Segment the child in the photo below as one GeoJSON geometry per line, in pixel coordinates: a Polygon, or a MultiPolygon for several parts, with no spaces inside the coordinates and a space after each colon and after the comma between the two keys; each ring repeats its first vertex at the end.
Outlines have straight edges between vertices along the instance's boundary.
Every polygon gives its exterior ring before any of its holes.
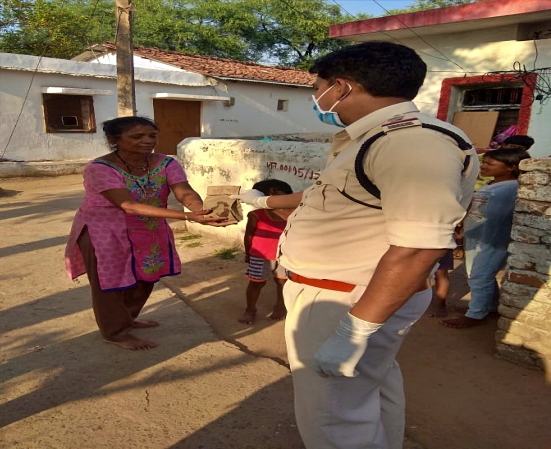
{"type": "MultiPolygon", "coordinates": [[[[245,277],[250,280],[246,292],[247,307],[239,322],[249,325],[253,323],[256,313],[256,304],[261,291],[270,275],[274,275],[277,291],[277,300],[272,312],[268,319],[273,320],[281,320],[285,318],[287,313],[283,299],[283,286],[286,280],[285,270],[276,261],[278,241],[286,225],[288,216],[292,213],[294,209],[260,209],[249,212],[244,239],[245,253],[245,260],[249,265],[245,277]]],[[[293,193],[292,188],[285,182],[274,179],[267,179],[253,185],[253,189],[259,190],[267,196],[293,193]]]]}
{"type": "Polygon", "coordinates": [[[526,151],[518,148],[501,148],[485,154],[480,170],[482,175],[494,179],[476,191],[464,221],[465,255],[465,263],[471,295],[467,311],[464,316],[440,321],[445,326],[458,329],[470,328],[484,323],[487,315],[497,311],[499,292],[496,276],[506,261],[517,193],[520,161],[531,157],[526,151]]]}

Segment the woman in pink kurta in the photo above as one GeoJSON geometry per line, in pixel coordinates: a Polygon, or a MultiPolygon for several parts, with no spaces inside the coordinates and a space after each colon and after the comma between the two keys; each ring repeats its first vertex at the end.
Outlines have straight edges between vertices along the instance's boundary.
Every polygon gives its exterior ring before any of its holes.
{"type": "Polygon", "coordinates": [[[170,157],[152,153],[157,141],[157,126],[148,119],[140,117],[122,117],[104,123],[104,130],[113,152],[91,161],[84,169],[85,196],[74,220],[66,251],[66,265],[68,274],[73,280],[86,272],[90,281],[95,316],[101,333],[105,341],[130,349],[148,349],[154,347],[155,343],[140,339],[130,333],[133,329],[159,326],[157,322],[136,319],[151,293],[154,283],[162,277],[179,274],[181,265],[174,243],[173,234],[165,218],[183,219],[213,225],[224,225],[223,219],[205,217],[209,212],[202,209],[202,200],[189,184],[184,171],[177,161],[170,157]],[[167,210],[167,201],[171,191],[181,204],[186,206],[191,212],[167,210]]]}

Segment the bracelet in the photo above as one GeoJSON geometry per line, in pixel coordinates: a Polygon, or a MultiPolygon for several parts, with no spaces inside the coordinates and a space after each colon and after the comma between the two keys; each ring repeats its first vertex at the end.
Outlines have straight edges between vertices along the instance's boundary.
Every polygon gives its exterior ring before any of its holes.
{"type": "Polygon", "coordinates": [[[203,201],[193,201],[188,203],[184,206],[188,208],[190,207],[188,206],[195,203],[199,203],[203,204],[203,201]]]}

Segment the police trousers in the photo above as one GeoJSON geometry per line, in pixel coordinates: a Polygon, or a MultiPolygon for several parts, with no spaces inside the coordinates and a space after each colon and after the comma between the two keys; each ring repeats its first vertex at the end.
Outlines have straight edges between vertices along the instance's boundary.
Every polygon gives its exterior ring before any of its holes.
{"type": "Polygon", "coordinates": [[[312,368],[314,355],[320,347],[334,332],[340,320],[358,300],[365,288],[359,286],[349,293],[327,290],[287,281],[284,287],[285,304],[288,312],[285,327],[285,335],[294,388],[295,412],[299,432],[307,449],[402,449],[405,424],[405,401],[401,370],[395,358],[404,339],[411,327],[423,315],[430,303],[432,294],[431,288],[415,294],[374,334],[369,338],[368,347],[356,368],[359,372],[358,377],[320,377],[312,368]]]}

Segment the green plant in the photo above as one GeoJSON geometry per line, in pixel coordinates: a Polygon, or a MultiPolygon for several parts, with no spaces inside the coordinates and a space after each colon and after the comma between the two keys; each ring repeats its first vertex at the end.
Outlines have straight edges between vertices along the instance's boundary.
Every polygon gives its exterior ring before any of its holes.
{"type": "Polygon", "coordinates": [[[202,242],[192,242],[185,245],[185,246],[189,248],[199,247],[202,246],[202,242]]]}
{"type": "Polygon", "coordinates": [[[225,248],[217,250],[213,253],[219,258],[227,260],[236,258],[235,257],[235,253],[239,251],[240,251],[240,249],[236,247],[232,248],[225,248]]]}
{"type": "Polygon", "coordinates": [[[192,235],[188,235],[177,238],[180,240],[186,241],[189,240],[193,240],[202,238],[202,236],[201,235],[193,234],[192,235]]]}

